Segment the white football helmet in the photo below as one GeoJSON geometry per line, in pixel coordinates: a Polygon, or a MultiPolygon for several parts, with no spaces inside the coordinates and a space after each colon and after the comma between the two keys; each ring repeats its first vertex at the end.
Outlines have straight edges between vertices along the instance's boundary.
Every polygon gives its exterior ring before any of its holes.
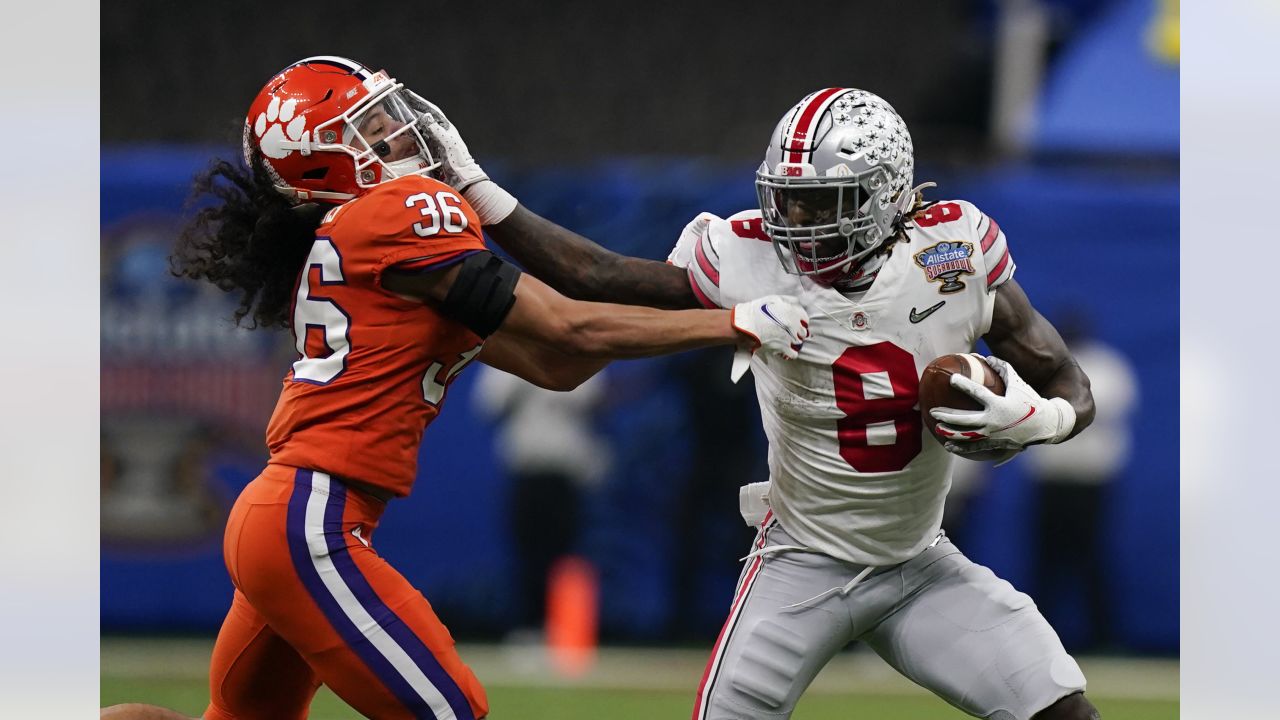
{"type": "Polygon", "coordinates": [[[904,121],[886,101],[872,93],[856,89],[828,88],[808,95],[785,114],[773,132],[763,163],[756,174],[756,185],[765,228],[786,270],[828,283],[849,273],[893,234],[895,223],[911,205],[914,162],[912,141],[904,121]]]}

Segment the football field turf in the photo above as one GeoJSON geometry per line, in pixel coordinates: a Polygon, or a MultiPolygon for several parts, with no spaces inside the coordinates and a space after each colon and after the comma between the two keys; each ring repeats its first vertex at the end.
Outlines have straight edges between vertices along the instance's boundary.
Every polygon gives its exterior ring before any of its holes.
{"type": "MultiPolygon", "coordinates": [[[[602,650],[592,671],[572,680],[556,676],[536,651],[477,645],[459,647],[463,656],[487,686],[493,719],[537,720],[643,720],[688,717],[705,656],[704,650],[610,648],[602,650]]],[[[208,699],[206,676],[210,639],[156,639],[104,638],[102,642],[101,700],[104,705],[130,701],[160,704],[198,717],[208,699]]],[[[969,717],[897,676],[875,656],[862,652],[843,653],[821,673],[796,710],[796,720],[925,720],[969,717]]],[[[1178,717],[1178,668],[1175,660],[1085,659],[1080,660],[1090,683],[1090,695],[1106,720],[1171,720],[1178,717]]],[[[360,718],[323,687],[313,704],[311,717],[317,720],[360,718]]]]}

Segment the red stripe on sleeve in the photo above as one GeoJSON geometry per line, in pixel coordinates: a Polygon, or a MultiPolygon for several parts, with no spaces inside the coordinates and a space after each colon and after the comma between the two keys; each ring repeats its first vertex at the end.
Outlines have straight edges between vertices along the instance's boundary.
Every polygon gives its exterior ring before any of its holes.
{"type": "Polygon", "coordinates": [[[703,245],[706,239],[704,238],[698,240],[695,246],[695,256],[699,266],[707,277],[718,287],[720,276],[718,270],[710,261],[707,257],[703,245]]]}
{"type": "Polygon", "coordinates": [[[988,251],[997,238],[1000,231],[999,226],[993,218],[988,217],[989,223],[989,227],[981,242],[981,248],[984,253],[988,251]]]}
{"type": "Polygon", "coordinates": [[[993,269],[987,274],[987,286],[990,287],[993,282],[999,278],[1011,260],[1011,256],[1007,249],[1004,253],[993,269]]]}
{"type": "Polygon", "coordinates": [[[691,288],[700,304],[707,309],[716,309],[718,307],[705,293],[700,287],[696,279],[693,275],[693,271],[691,267],[688,272],[688,277],[691,288]]]}

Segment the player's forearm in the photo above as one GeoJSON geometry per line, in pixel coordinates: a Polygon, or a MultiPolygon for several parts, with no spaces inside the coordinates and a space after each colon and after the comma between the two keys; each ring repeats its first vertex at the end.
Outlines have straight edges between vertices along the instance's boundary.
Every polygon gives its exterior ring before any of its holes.
{"type": "Polygon", "coordinates": [[[730,310],[699,310],[662,311],[639,307],[614,305],[600,305],[591,312],[571,320],[572,353],[583,357],[621,359],[653,356],[708,346],[734,344],[743,336],[733,326],[730,310]]]}
{"type": "Polygon", "coordinates": [[[1073,437],[1081,432],[1092,423],[1096,410],[1088,378],[1076,362],[1070,358],[1042,383],[1031,383],[1043,396],[1049,398],[1058,397],[1067,401],[1075,412],[1076,419],[1072,430],[1066,439],[1073,437]]]}
{"type": "Polygon", "coordinates": [[[1089,380],[1058,335],[1046,321],[1036,314],[1035,321],[1015,335],[987,338],[989,347],[996,356],[1010,363],[1022,378],[1044,398],[1061,398],[1071,405],[1076,417],[1071,431],[1063,440],[1078,434],[1093,421],[1095,410],[1089,380]]]}
{"type": "Polygon", "coordinates": [[[620,255],[535,214],[522,206],[518,206],[505,220],[485,229],[493,239],[528,271],[563,294],[575,299],[674,309],[694,308],[698,306],[683,272],[665,263],[620,255]]]}
{"type": "Polygon", "coordinates": [[[1093,421],[1095,410],[1088,378],[1076,363],[1056,329],[1032,307],[1028,298],[1016,280],[1010,279],[997,292],[991,327],[984,337],[993,355],[1011,364],[1018,374],[1044,398],[1061,398],[1070,404],[1076,415],[1072,430],[1067,438],[1076,435],[1093,421]]]}

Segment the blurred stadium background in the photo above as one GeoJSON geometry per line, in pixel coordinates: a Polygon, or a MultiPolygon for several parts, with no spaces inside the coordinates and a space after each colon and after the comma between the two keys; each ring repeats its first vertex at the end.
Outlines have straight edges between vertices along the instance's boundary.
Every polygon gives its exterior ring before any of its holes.
{"type": "MultiPolygon", "coordinates": [[[[1034,596],[1090,676],[1090,693],[1108,718],[1176,717],[1179,637],[1178,564],[1178,3],[1174,0],[958,0],[941,4],[816,0],[799,6],[759,3],[425,3],[364,13],[351,4],[316,2],[289,14],[240,0],[196,5],[145,1],[117,2],[101,17],[102,703],[141,699],[198,714],[204,705],[207,652],[232,594],[219,551],[225,512],[265,459],[261,437],[292,349],[286,337],[234,329],[227,297],[170,279],[165,263],[192,176],[214,156],[234,156],[247,102],[271,73],[308,54],[339,54],[382,68],[448,111],[490,174],[535,211],[621,252],[662,259],[685,223],[701,210],[727,215],[754,205],[753,173],[769,132],[781,113],[811,89],[845,84],[878,92],[903,114],[915,138],[919,180],[938,181],[937,197],[968,198],[1001,221],[1019,263],[1019,280],[1049,319],[1088,317],[1094,335],[1126,356],[1140,384],[1129,457],[1103,496],[1101,567],[1106,635],[1100,636],[1079,577],[1048,584],[1036,552],[1036,484],[1024,458],[982,475],[953,515],[965,552],[1034,596]]],[[[461,374],[421,450],[422,476],[412,497],[393,504],[377,533],[378,548],[429,597],[491,692],[496,717],[668,717],[684,715],[726,608],[750,531],[737,516],[736,486],[764,478],[764,447],[749,392],[726,385],[728,354],[696,353],[674,358],[616,364],[610,369],[598,429],[611,448],[611,469],[586,492],[578,553],[596,568],[600,650],[592,667],[572,677],[554,671],[517,630],[520,606],[507,503],[512,480],[495,453],[495,426],[476,403],[476,371],[461,374]]],[[[795,717],[951,717],[959,714],[893,675],[875,656],[853,648],[822,674],[795,717]]],[[[338,701],[322,696],[314,717],[353,717],[338,701]]]]}

